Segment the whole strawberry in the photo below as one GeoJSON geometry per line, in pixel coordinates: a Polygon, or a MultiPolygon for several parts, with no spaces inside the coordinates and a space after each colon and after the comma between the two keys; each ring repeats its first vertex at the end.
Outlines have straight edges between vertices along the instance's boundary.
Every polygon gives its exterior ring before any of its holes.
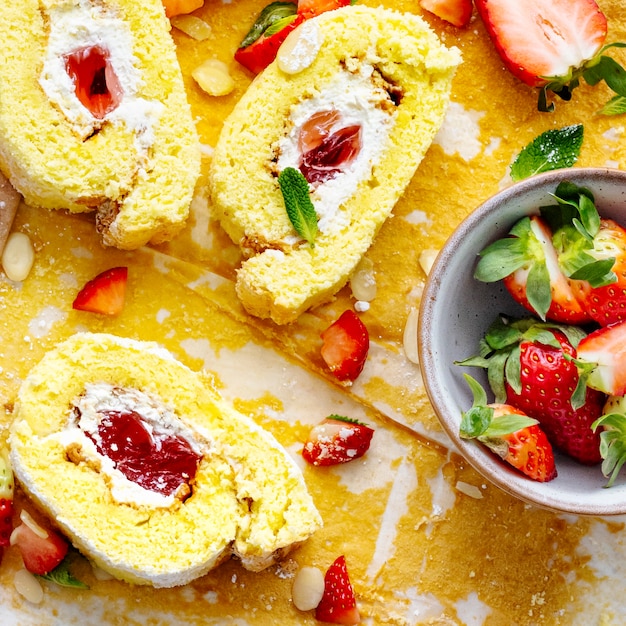
{"type": "Polygon", "coordinates": [[[599,433],[593,432],[592,425],[601,415],[606,396],[601,392],[587,387],[576,365],[576,347],[586,333],[575,327],[543,323],[533,319],[511,320],[501,317],[494,322],[488,331],[481,346],[481,356],[465,360],[460,364],[487,367],[489,382],[497,402],[507,403],[538,420],[553,446],[579,462],[588,465],[599,463],[601,459],[599,433]]]}
{"type": "Polygon", "coordinates": [[[547,482],[557,477],[557,471],[552,447],[546,435],[535,419],[530,418],[522,411],[510,405],[499,403],[488,404],[486,392],[478,382],[465,374],[473,396],[472,408],[462,414],[459,435],[465,439],[477,439],[503,460],[528,477],[539,482],[547,482]]]}

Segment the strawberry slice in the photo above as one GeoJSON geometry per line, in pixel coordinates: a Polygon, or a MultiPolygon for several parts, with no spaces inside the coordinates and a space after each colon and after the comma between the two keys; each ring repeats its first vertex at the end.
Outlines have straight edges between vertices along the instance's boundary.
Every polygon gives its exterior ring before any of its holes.
{"type": "Polygon", "coordinates": [[[94,278],[87,282],[77,295],[73,303],[73,309],[106,315],[115,316],[121,313],[124,307],[128,272],[127,267],[114,267],[99,274],[94,278]]]}
{"type": "Polygon", "coordinates": [[[547,105],[546,91],[549,90],[569,101],[573,89],[578,85],[581,75],[592,85],[603,79],[613,88],[611,73],[617,63],[601,55],[607,34],[607,19],[594,0],[489,0],[476,0],[475,5],[498,52],[507,68],[518,78],[530,86],[543,88],[539,100],[539,110],[550,111],[554,108],[547,105]]]}
{"type": "Polygon", "coordinates": [[[26,569],[34,574],[43,576],[55,569],[65,558],[69,547],[67,541],[60,535],[51,529],[32,522],[28,524],[23,522],[13,530],[11,537],[11,544],[17,546],[21,554],[26,569]],[[31,526],[35,525],[35,531],[31,526]]]}
{"type": "Polygon", "coordinates": [[[622,322],[596,330],[580,341],[577,353],[577,363],[591,365],[592,369],[588,376],[587,385],[592,388],[614,396],[622,396],[626,394],[626,322],[622,322]]]}
{"type": "Polygon", "coordinates": [[[552,447],[546,435],[535,419],[530,418],[522,411],[508,404],[498,403],[487,404],[486,393],[480,384],[468,375],[464,375],[472,391],[474,399],[472,407],[463,413],[460,428],[460,436],[466,439],[475,438],[506,462],[533,480],[540,482],[548,482],[558,476],[552,447]]]}
{"type": "Polygon", "coordinates": [[[0,558],[1,560],[4,548],[8,547],[10,542],[10,538],[13,528],[14,496],[14,478],[12,469],[6,451],[0,452],[0,558]]]}
{"type": "Polygon", "coordinates": [[[340,317],[321,333],[323,343],[320,354],[336,379],[350,386],[362,371],[369,351],[369,334],[367,328],[353,310],[347,309],[340,317]]]}
{"type": "Polygon", "coordinates": [[[448,22],[457,27],[466,27],[469,23],[472,15],[473,5],[471,0],[420,0],[419,5],[424,9],[432,13],[441,19],[448,22]]]}
{"type": "Polygon", "coordinates": [[[333,562],[325,574],[324,583],[324,592],[321,600],[316,609],[315,615],[316,619],[325,622],[352,626],[360,623],[360,614],[357,607],[355,594],[348,574],[345,557],[341,555],[333,562]]]}
{"type": "Polygon", "coordinates": [[[361,457],[366,453],[370,446],[374,431],[373,429],[357,421],[338,415],[331,415],[315,426],[310,432],[304,446],[302,453],[303,458],[312,465],[321,466],[335,465],[348,462],[361,457]]]}

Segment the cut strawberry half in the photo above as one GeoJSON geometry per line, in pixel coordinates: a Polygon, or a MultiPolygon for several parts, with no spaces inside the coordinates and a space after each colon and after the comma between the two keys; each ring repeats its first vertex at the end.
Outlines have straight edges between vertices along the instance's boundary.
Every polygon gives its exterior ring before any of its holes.
{"type": "Polygon", "coordinates": [[[366,453],[370,446],[374,431],[373,429],[357,421],[342,416],[332,415],[312,428],[302,451],[303,458],[312,465],[321,466],[335,465],[348,462],[361,457],[366,453]]]}
{"type": "Polygon", "coordinates": [[[510,405],[502,403],[488,404],[486,392],[479,383],[468,375],[464,375],[473,395],[473,403],[471,408],[462,414],[460,429],[460,436],[465,439],[476,439],[513,467],[537,482],[547,482],[556,478],[557,474],[553,449],[546,435],[535,419],[529,417],[522,411],[510,405]]]}
{"type": "Polygon", "coordinates": [[[580,341],[577,353],[579,366],[583,364],[592,368],[587,380],[587,385],[592,388],[614,396],[622,396],[626,394],[626,321],[598,329],[580,341]]]}
{"type": "Polygon", "coordinates": [[[333,562],[325,574],[324,583],[324,592],[321,600],[316,609],[315,615],[316,619],[325,622],[353,626],[360,623],[360,614],[356,602],[355,594],[348,574],[345,557],[341,555],[333,562]]]}
{"type": "Polygon", "coordinates": [[[72,305],[73,309],[106,315],[115,316],[121,313],[124,307],[128,273],[127,267],[114,267],[101,273],[86,283],[77,295],[72,305]]]}
{"type": "Polygon", "coordinates": [[[619,92],[623,89],[612,80],[611,73],[616,63],[608,57],[602,57],[601,52],[609,46],[603,46],[607,35],[607,19],[594,0],[476,0],[475,5],[499,54],[507,68],[518,78],[530,86],[542,88],[539,100],[539,110],[550,111],[554,105],[548,105],[545,91],[549,90],[569,101],[573,89],[578,86],[581,75],[590,85],[605,79],[609,86],[619,92]]]}
{"type": "Polygon", "coordinates": [[[369,351],[369,334],[367,328],[353,310],[347,310],[321,334],[323,344],[321,350],[321,355],[333,375],[340,381],[346,384],[351,384],[359,375],[362,371],[369,351]]]}
{"type": "Polygon", "coordinates": [[[36,575],[46,575],[58,566],[66,556],[69,546],[67,542],[62,536],[50,529],[32,522],[28,524],[23,522],[15,528],[11,536],[11,544],[17,546],[21,554],[26,569],[36,575]]]}
{"type": "Polygon", "coordinates": [[[473,7],[472,0],[420,0],[419,4],[424,9],[435,15],[441,19],[448,22],[457,27],[466,27],[469,23],[472,15],[473,7]]]}
{"type": "Polygon", "coordinates": [[[234,56],[239,63],[255,74],[259,73],[275,59],[278,50],[290,32],[306,20],[325,12],[349,5],[351,0],[302,0],[297,3],[278,0],[268,5],[261,11],[253,25],[242,41],[234,56]]]}

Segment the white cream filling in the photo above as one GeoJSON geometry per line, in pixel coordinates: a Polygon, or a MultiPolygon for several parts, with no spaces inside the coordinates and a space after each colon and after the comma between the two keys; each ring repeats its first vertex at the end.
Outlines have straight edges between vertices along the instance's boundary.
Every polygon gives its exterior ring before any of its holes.
{"type": "Polygon", "coordinates": [[[54,435],[65,448],[75,444],[80,446],[84,457],[100,463],[100,473],[108,478],[112,497],[116,502],[139,506],[158,507],[170,507],[176,500],[175,494],[166,495],[149,490],[126,478],[122,472],[115,467],[114,461],[99,452],[96,443],[102,442],[97,428],[107,412],[128,412],[133,411],[141,415],[142,423],[151,435],[158,450],[160,440],[166,437],[177,437],[186,441],[196,454],[203,455],[210,453],[211,446],[207,439],[183,424],[172,410],[156,397],[135,389],[116,387],[107,383],[93,383],[86,385],[84,394],[75,400],[75,406],[81,413],[77,422],[71,415],[65,428],[54,435]]]}
{"type": "Polygon", "coordinates": [[[48,43],[39,82],[51,103],[59,107],[78,135],[84,140],[105,123],[124,124],[134,136],[136,148],[139,154],[145,154],[154,142],[154,127],[163,109],[163,103],[144,99],[136,95],[142,84],[142,76],[138,68],[139,60],[134,56],[132,35],[127,24],[107,6],[93,3],[87,0],[51,2],[48,10],[49,28],[48,43]],[[119,105],[101,120],[94,117],[76,96],[74,83],[66,69],[64,57],[78,50],[98,46],[108,51],[110,64],[123,91],[123,96],[119,105]]]}
{"type": "Polygon", "coordinates": [[[373,168],[379,161],[387,145],[389,135],[396,119],[396,111],[390,112],[388,93],[372,80],[373,66],[363,63],[358,73],[341,70],[335,80],[317,95],[294,105],[289,120],[289,132],[278,144],[278,171],[291,167],[298,169],[301,157],[298,142],[302,128],[314,114],[335,109],[341,114],[341,120],[332,131],[352,125],[361,125],[361,148],[357,156],[335,177],[316,186],[310,196],[319,219],[318,226],[321,233],[337,232],[349,225],[349,217],[340,211],[341,206],[354,195],[359,184],[370,177],[373,168]]]}

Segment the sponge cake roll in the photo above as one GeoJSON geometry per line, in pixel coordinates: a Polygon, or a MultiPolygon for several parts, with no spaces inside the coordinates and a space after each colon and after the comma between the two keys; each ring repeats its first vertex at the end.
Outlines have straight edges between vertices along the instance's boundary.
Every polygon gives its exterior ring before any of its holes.
{"type": "Polygon", "coordinates": [[[73,212],[96,211],[98,226],[105,244],[127,249],[170,239],[184,226],[200,168],[199,146],[173,44],[160,0],[137,2],[121,0],[26,0],[6,6],[0,26],[0,168],[29,204],[50,209],[66,209],[73,212]]]}
{"type": "Polygon", "coordinates": [[[328,12],[305,22],[287,38],[276,60],[255,79],[224,124],[210,167],[211,198],[215,211],[226,231],[248,257],[237,273],[237,293],[248,313],[283,324],[295,320],[303,311],[328,300],[344,285],[407,185],[443,121],[454,71],[460,60],[458,50],[445,48],[422,18],[390,10],[351,6],[328,12]],[[299,170],[309,183],[310,197],[316,212],[318,233],[313,245],[298,236],[288,216],[278,180],[279,173],[289,167],[299,170]]]}

